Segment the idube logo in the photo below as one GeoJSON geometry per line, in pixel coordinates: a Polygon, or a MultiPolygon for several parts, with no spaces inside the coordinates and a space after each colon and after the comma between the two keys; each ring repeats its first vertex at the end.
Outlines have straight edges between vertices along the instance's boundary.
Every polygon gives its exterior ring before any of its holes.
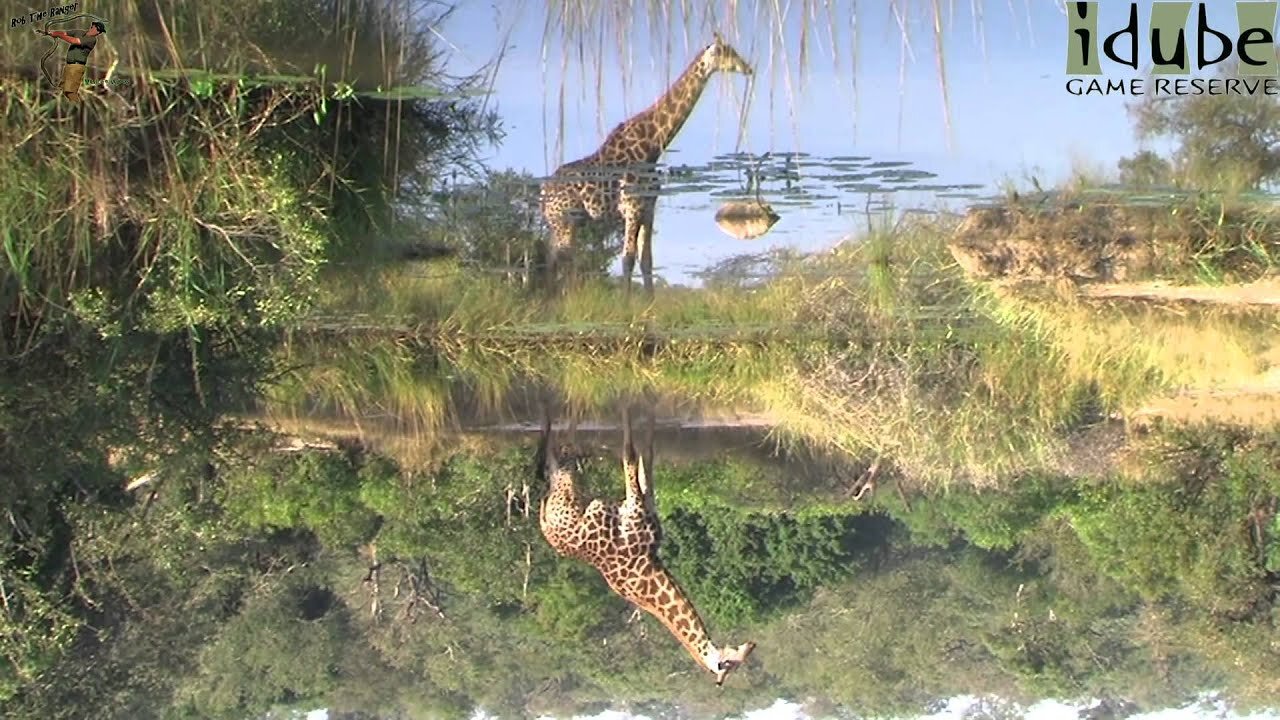
{"type": "Polygon", "coordinates": [[[1216,27],[1210,20],[1207,2],[1152,2],[1145,33],[1139,24],[1139,3],[1107,3],[1105,21],[1100,12],[1102,3],[1096,2],[1067,2],[1067,91],[1074,95],[1182,95],[1280,94],[1274,30],[1279,2],[1256,2],[1214,3],[1215,12],[1234,7],[1236,28],[1218,18],[1216,27]],[[1230,77],[1197,77],[1192,74],[1232,62],[1236,66],[1230,77]],[[1149,67],[1150,77],[1140,74],[1144,65],[1149,67]],[[1130,68],[1127,75],[1118,66],[1130,68]]]}

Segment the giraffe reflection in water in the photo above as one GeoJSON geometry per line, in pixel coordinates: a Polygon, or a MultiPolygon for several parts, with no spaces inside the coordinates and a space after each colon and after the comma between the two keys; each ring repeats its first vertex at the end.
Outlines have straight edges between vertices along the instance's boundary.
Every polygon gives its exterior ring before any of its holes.
{"type": "Polygon", "coordinates": [[[597,498],[583,506],[575,487],[575,472],[568,462],[564,463],[552,437],[550,412],[545,410],[537,466],[550,488],[539,509],[540,528],[549,545],[560,555],[583,561],[595,567],[616,594],[657,618],[679,641],[701,667],[713,673],[719,687],[731,671],[743,664],[754,648],[753,641],[735,646],[716,646],[691,601],[657,556],[662,533],[655,507],[653,480],[653,413],[648,413],[644,442],[645,456],[638,456],[632,441],[631,412],[623,407],[623,466],[626,497],[621,504],[597,498]]]}
{"type": "Polygon", "coordinates": [[[601,223],[609,229],[623,226],[623,288],[629,295],[632,275],[638,251],[645,292],[653,294],[652,232],[658,192],[661,186],[655,166],[693,111],[711,76],[720,71],[753,76],[753,68],[716,32],[713,42],[701,51],[670,88],[649,107],[617,125],[594,153],[561,166],[543,184],[540,199],[541,211],[551,232],[547,276],[553,286],[561,282],[557,272],[568,264],[569,275],[574,276],[572,257],[578,228],[589,223],[601,223]]]}

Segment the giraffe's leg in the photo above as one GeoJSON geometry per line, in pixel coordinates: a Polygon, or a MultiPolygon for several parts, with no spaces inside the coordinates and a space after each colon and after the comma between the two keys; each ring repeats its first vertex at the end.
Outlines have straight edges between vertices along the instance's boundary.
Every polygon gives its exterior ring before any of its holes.
{"type": "Polygon", "coordinates": [[[628,212],[624,214],[624,242],[622,264],[624,293],[629,297],[631,289],[631,280],[635,265],[639,235],[641,227],[639,219],[635,213],[628,212]]]}
{"type": "Polygon", "coordinates": [[[553,422],[559,414],[552,401],[544,401],[542,409],[542,425],[538,454],[539,471],[547,484],[547,493],[539,502],[539,514],[540,522],[544,521],[547,503],[554,495],[571,507],[576,507],[577,503],[575,472],[571,464],[565,465],[561,456],[557,435],[552,429],[553,422]]]}
{"type": "Polygon", "coordinates": [[[641,224],[639,235],[639,246],[641,270],[644,288],[647,295],[652,297],[654,291],[653,284],[652,234],[653,228],[653,217],[651,213],[645,222],[641,224]]]}
{"type": "Polygon", "coordinates": [[[555,445],[555,439],[552,431],[553,413],[549,405],[544,403],[542,409],[542,421],[538,449],[535,456],[535,462],[538,474],[542,475],[549,484],[554,485],[559,474],[559,465],[558,450],[555,445]]]}
{"type": "Polygon", "coordinates": [[[578,269],[575,255],[576,253],[576,244],[577,240],[575,231],[571,230],[566,241],[562,247],[562,267],[565,269],[566,279],[563,286],[567,288],[572,288],[577,286],[578,280],[578,269]]]}
{"type": "Polygon", "coordinates": [[[552,290],[559,290],[563,286],[561,274],[567,274],[570,282],[573,278],[573,261],[572,252],[574,245],[575,226],[570,218],[558,217],[550,225],[550,245],[548,250],[547,271],[548,288],[552,290]]]}
{"type": "Polygon", "coordinates": [[[544,281],[547,289],[554,288],[556,284],[556,277],[558,269],[558,251],[561,241],[560,235],[563,231],[557,220],[548,220],[549,233],[547,238],[546,259],[544,281]]]}
{"type": "Polygon", "coordinates": [[[622,412],[623,447],[623,464],[625,483],[625,496],[624,506],[630,508],[640,508],[644,501],[644,493],[640,481],[640,474],[637,460],[637,456],[632,439],[632,428],[630,408],[624,404],[622,412]]]}
{"type": "Polygon", "coordinates": [[[644,454],[639,464],[638,481],[640,491],[642,495],[646,513],[656,518],[656,512],[652,474],[654,463],[653,447],[656,418],[656,409],[650,404],[643,443],[644,454]]]}
{"type": "Polygon", "coordinates": [[[539,211],[548,230],[545,251],[545,263],[540,274],[542,289],[547,290],[555,286],[556,260],[556,251],[560,241],[562,215],[560,211],[554,207],[554,197],[558,189],[553,180],[549,179],[540,187],[539,204],[539,211]]]}

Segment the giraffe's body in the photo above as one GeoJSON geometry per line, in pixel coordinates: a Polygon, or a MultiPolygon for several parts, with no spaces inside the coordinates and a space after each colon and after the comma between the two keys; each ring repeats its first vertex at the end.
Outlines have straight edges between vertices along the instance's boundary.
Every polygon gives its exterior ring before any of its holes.
{"type": "Polygon", "coordinates": [[[677,639],[700,666],[715,674],[718,686],[729,672],[744,662],[754,648],[754,643],[720,648],[711,642],[704,624],[687,595],[662,564],[658,554],[662,533],[655,507],[649,469],[652,465],[652,425],[648,431],[647,458],[638,458],[631,440],[630,416],[624,412],[624,472],[626,479],[626,498],[621,504],[595,499],[583,507],[576,494],[573,471],[560,464],[550,438],[550,417],[544,419],[542,446],[542,469],[550,483],[549,493],[540,505],[539,520],[543,536],[558,554],[585,562],[596,568],[613,591],[660,621],[677,639]]]}
{"type": "Polygon", "coordinates": [[[752,75],[752,67],[717,34],[713,43],[700,53],[670,88],[649,107],[616,126],[594,153],[562,165],[543,185],[540,200],[541,210],[551,232],[547,271],[552,282],[557,282],[557,268],[571,263],[576,231],[585,222],[593,220],[609,230],[622,229],[624,240],[624,287],[629,293],[637,250],[640,254],[642,276],[646,292],[652,293],[652,233],[659,181],[655,165],[688,119],[712,74],[721,71],[752,75]]]}

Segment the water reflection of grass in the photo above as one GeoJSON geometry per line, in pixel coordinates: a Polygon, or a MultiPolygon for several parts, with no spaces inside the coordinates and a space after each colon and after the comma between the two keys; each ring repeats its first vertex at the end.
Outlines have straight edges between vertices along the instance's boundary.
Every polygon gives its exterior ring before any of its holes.
{"type": "Polygon", "coordinates": [[[1084,302],[1051,293],[994,289],[965,279],[945,249],[949,228],[939,221],[921,221],[843,245],[830,253],[788,261],[771,280],[750,286],[723,281],[708,289],[665,288],[652,302],[622,303],[618,290],[603,283],[578,290],[558,303],[543,303],[495,277],[443,263],[405,265],[371,274],[366,282],[335,284],[312,332],[297,333],[290,344],[291,362],[307,365],[272,396],[277,409],[319,406],[353,419],[384,414],[432,439],[454,425],[460,399],[493,412],[533,386],[554,386],[571,407],[600,410],[621,396],[651,391],[704,407],[731,407],[766,414],[783,441],[857,457],[879,454],[925,483],[966,482],[986,485],[1019,471],[1053,465],[1065,455],[1069,434],[1110,414],[1132,413],[1153,397],[1178,388],[1222,385],[1262,371],[1275,321],[1227,310],[1168,312],[1145,304],[1084,302]]]}

